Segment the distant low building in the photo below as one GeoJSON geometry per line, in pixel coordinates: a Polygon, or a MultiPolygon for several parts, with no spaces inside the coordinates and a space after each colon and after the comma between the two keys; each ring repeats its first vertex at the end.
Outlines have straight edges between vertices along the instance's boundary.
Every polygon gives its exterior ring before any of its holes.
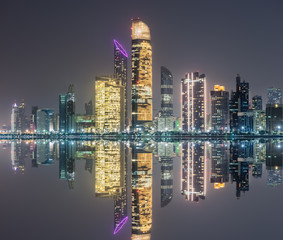
{"type": "Polygon", "coordinates": [[[78,133],[90,133],[95,131],[95,116],[93,115],[77,115],[76,118],[76,129],[78,133]]]}

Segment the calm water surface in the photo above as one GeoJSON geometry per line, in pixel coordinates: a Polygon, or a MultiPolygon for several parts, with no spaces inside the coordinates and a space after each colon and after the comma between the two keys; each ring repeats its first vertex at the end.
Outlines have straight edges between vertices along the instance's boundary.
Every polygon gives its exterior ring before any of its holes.
{"type": "Polygon", "coordinates": [[[283,196],[282,181],[283,142],[275,140],[229,142],[221,141],[206,142],[202,141],[175,143],[144,142],[140,143],[118,142],[51,142],[45,141],[0,142],[0,239],[7,240],[21,239],[36,240],[78,239],[117,240],[144,239],[142,240],[202,239],[282,239],[283,196]]]}

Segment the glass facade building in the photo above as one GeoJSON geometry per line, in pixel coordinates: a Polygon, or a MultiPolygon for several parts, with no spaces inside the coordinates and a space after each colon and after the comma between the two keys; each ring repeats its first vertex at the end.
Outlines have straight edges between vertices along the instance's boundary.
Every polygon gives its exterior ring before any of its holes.
{"type": "Polygon", "coordinates": [[[127,102],[128,104],[127,95],[127,63],[128,55],[124,48],[122,46],[118,41],[114,40],[114,77],[121,80],[121,84],[124,86],[125,92],[124,100],[125,102],[125,118],[124,116],[125,124],[125,129],[128,124],[129,120],[128,122],[127,102]]]}
{"type": "Polygon", "coordinates": [[[66,110],[66,132],[69,133],[74,133],[76,130],[75,113],[75,98],[74,89],[74,85],[71,84],[69,87],[67,95],[66,110]]]}

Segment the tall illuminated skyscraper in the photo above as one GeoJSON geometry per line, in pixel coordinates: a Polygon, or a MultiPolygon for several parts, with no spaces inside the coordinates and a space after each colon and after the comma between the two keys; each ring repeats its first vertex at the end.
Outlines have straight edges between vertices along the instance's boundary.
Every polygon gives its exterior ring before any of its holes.
{"type": "Polygon", "coordinates": [[[69,87],[67,95],[66,106],[66,129],[67,133],[74,133],[76,130],[75,113],[75,101],[74,86],[72,83],[69,87]]]}
{"type": "Polygon", "coordinates": [[[146,240],[150,240],[152,223],[152,166],[153,156],[152,152],[146,151],[140,146],[133,145],[132,150],[132,213],[132,240],[139,240],[141,239],[146,240]]]}
{"type": "Polygon", "coordinates": [[[122,46],[118,41],[114,40],[114,77],[121,80],[121,84],[124,86],[125,90],[125,95],[124,99],[125,103],[125,119],[124,117],[125,123],[125,128],[128,124],[128,120],[127,103],[128,105],[127,96],[127,63],[128,55],[124,48],[122,46]]]}
{"type": "Polygon", "coordinates": [[[104,131],[115,132],[122,131],[124,130],[125,116],[125,103],[124,99],[125,95],[125,87],[121,84],[121,80],[117,79],[113,76],[109,75],[110,76],[104,76],[96,77],[95,82],[95,124],[96,130],[100,132],[104,131]]]}
{"type": "Polygon", "coordinates": [[[15,102],[12,107],[11,122],[11,129],[12,133],[16,133],[22,129],[20,129],[19,120],[19,108],[17,104],[15,102]]]}
{"type": "Polygon", "coordinates": [[[204,74],[199,75],[199,72],[194,72],[192,73],[188,73],[185,78],[181,80],[182,108],[181,110],[182,114],[182,130],[185,132],[205,132],[207,127],[207,103],[206,82],[206,78],[204,74]]]}
{"type": "Polygon", "coordinates": [[[59,130],[61,133],[65,133],[66,131],[66,112],[67,100],[67,96],[66,94],[63,94],[59,95],[59,130]]]}
{"type": "Polygon", "coordinates": [[[138,19],[134,19],[132,22],[132,81],[131,93],[132,99],[132,123],[133,131],[144,127],[144,123],[151,122],[153,118],[152,107],[152,51],[150,30],[148,26],[142,21],[138,19]]]}
{"type": "Polygon", "coordinates": [[[212,130],[216,131],[217,132],[227,132],[229,128],[229,92],[225,91],[225,87],[223,86],[215,85],[214,87],[214,91],[211,91],[211,124],[212,130]]]}

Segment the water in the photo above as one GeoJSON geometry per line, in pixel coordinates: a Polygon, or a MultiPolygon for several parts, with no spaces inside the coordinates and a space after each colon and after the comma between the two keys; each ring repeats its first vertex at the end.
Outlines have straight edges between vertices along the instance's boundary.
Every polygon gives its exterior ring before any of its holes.
{"type": "Polygon", "coordinates": [[[283,235],[281,230],[283,209],[282,204],[283,197],[282,180],[283,142],[277,140],[257,140],[236,142],[220,141],[207,142],[201,141],[174,143],[165,143],[147,142],[139,143],[98,141],[94,142],[52,142],[44,141],[0,142],[0,187],[1,191],[0,206],[0,239],[8,240],[21,239],[36,239],[49,240],[66,239],[70,240],[85,239],[104,239],[108,240],[147,239],[158,240],[187,239],[280,239],[283,235]]]}

